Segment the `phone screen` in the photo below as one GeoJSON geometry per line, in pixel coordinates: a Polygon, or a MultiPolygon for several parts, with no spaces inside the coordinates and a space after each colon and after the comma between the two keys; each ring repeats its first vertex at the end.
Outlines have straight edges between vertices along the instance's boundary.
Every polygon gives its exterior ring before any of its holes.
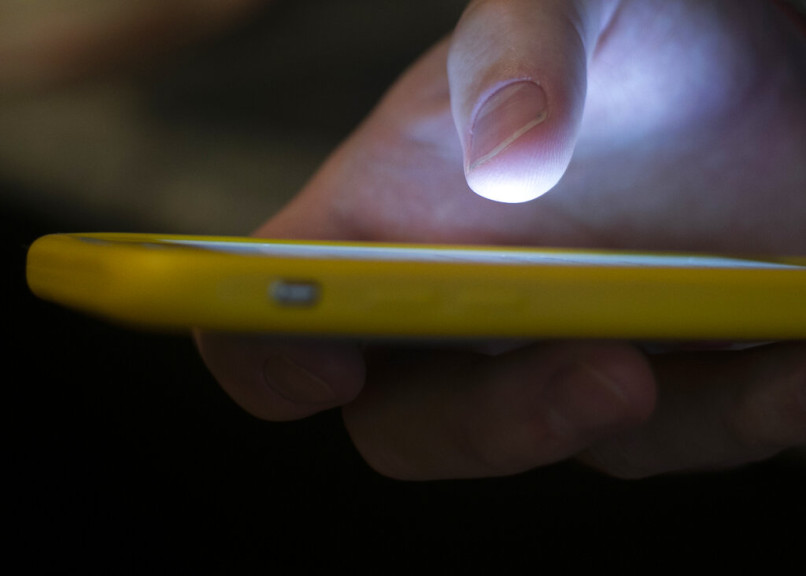
{"type": "Polygon", "coordinates": [[[440,248],[409,246],[392,247],[365,245],[338,245],[298,243],[178,240],[170,239],[165,243],[230,253],[290,258],[317,259],[340,259],[378,261],[410,261],[445,262],[513,265],[548,265],[628,267],[750,269],[801,269],[805,267],[791,263],[706,255],[619,253],[529,249],[463,248],[452,247],[440,248]]]}

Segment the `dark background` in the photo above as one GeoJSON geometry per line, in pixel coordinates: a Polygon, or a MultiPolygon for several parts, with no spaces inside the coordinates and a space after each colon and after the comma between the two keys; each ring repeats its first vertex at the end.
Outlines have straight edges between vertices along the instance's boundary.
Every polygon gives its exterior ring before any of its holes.
{"type": "MultiPolygon", "coordinates": [[[[736,471],[625,482],[607,478],[568,462],[511,478],[453,482],[401,483],[381,478],[367,468],[352,448],[336,411],[293,423],[258,422],[234,405],[207,373],[188,337],[127,331],[34,299],[23,282],[26,245],[42,233],[107,229],[245,233],[251,217],[261,221],[282,198],[268,200],[258,219],[250,204],[230,220],[199,229],[197,220],[179,221],[173,230],[157,216],[149,220],[140,208],[93,203],[93,185],[60,184],[58,168],[52,178],[39,178],[6,162],[0,185],[4,262],[8,263],[5,352],[7,475],[5,523],[13,535],[7,544],[28,570],[96,569],[111,573],[278,571],[282,574],[313,565],[375,568],[377,572],[409,572],[432,566],[449,571],[500,566],[513,559],[534,572],[545,566],[594,569],[614,566],[652,573],[673,567],[745,568],[765,564],[774,573],[806,573],[806,471],[790,460],[778,459],[736,471]]],[[[193,134],[218,134],[214,141],[224,146],[248,134],[302,142],[316,131],[315,157],[322,142],[335,142],[353,127],[397,73],[425,46],[449,29],[458,1],[451,9],[421,25],[421,36],[398,44],[377,30],[374,34],[393,45],[389,51],[367,50],[356,41],[345,57],[365,53],[364,65],[336,73],[313,53],[291,68],[276,44],[282,25],[300,15],[269,11],[246,26],[133,81],[149,115],[191,141],[193,134]],[[313,119],[303,114],[332,93],[332,107],[313,119]],[[288,76],[311,100],[288,96],[288,76]],[[262,67],[282,69],[268,78],[262,67]],[[312,124],[302,129],[294,114],[312,124]],[[285,93],[266,106],[266,98],[285,93]]],[[[14,145],[6,131],[3,146],[14,145]]]]}

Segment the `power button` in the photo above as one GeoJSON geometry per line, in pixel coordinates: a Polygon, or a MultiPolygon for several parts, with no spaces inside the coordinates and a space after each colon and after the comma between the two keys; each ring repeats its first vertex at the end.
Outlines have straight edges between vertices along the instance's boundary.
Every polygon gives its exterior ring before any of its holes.
{"type": "Polygon", "coordinates": [[[313,281],[303,280],[299,280],[279,279],[272,282],[269,288],[269,297],[275,304],[286,307],[309,307],[314,305],[319,301],[321,292],[319,284],[313,281]]]}

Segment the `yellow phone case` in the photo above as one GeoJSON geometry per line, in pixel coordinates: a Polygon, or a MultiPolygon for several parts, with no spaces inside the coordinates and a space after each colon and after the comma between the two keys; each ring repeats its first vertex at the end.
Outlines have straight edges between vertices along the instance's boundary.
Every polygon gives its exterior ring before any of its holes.
{"type": "Polygon", "coordinates": [[[58,234],[39,238],[28,250],[27,281],[35,295],[70,307],[132,325],[159,329],[196,328],[227,331],[340,336],[442,338],[590,338],[767,340],[806,338],[806,258],[782,258],[757,260],[689,255],[567,250],[270,241],[250,238],[175,236],[135,234],[58,234]],[[318,247],[338,255],[316,255],[318,247]],[[423,253],[437,259],[420,260],[423,253]]]}

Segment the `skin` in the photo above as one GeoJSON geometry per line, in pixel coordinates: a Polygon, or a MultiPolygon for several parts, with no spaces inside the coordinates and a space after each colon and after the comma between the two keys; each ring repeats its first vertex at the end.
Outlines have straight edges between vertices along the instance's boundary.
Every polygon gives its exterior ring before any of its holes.
{"type": "MultiPolygon", "coordinates": [[[[806,42],[791,22],[766,1],[641,1],[479,0],[471,3],[452,36],[433,48],[406,72],[357,131],[340,146],[290,205],[255,232],[263,237],[503,244],[765,253],[806,254],[806,42]],[[515,204],[492,201],[505,182],[530,202],[515,204]],[[502,88],[526,82],[518,97],[502,105],[502,88]],[[502,114],[486,114],[488,102],[502,114]]],[[[340,342],[286,342],[232,335],[200,335],[197,340],[206,363],[228,393],[250,413],[271,420],[289,420],[340,406],[353,441],[366,460],[381,473],[400,479],[460,478],[511,474],[568,458],[577,458],[611,475],[634,478],[669,472],[740,465],[806,444],[806,345],[792,341],[737,351],[683,351],[649,356],[629,342],[539,342],[493,354],[470,350],[381,350],[340,342]]]]}

